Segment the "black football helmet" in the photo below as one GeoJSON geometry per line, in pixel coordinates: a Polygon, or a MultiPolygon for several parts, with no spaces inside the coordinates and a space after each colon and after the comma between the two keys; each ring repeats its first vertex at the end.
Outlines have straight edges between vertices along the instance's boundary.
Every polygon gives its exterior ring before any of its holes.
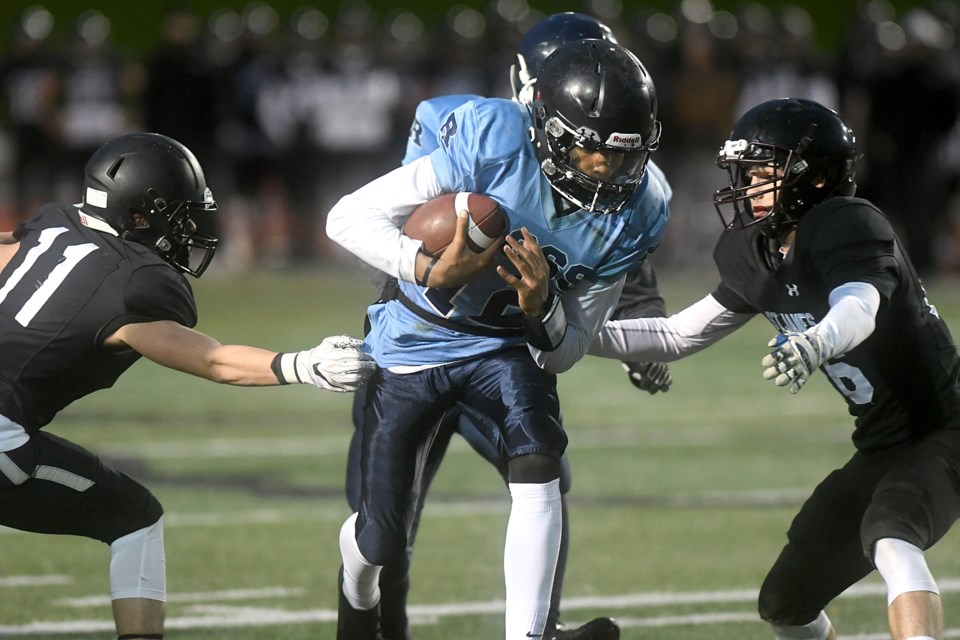
{"type": "Polygon", "coordinates": [[[198,277],[207,269],[218,244],[216,237],[196,232],[196,226],[190,216],[194,212],[215,212],[219,209],[206,183],[202,169],[192,152],[176,140],[156,133],[131,133],[116,138],[106,143],[95,152],[86,165],[84,179],[83,213],[105,221],[123,238],[147,246],[179,271],[198,277]],[[133,213],[139,213],[148,221],[149,227],[136,224],[133,213]]]}
{"type": "Polygon", "coordinates": [[[520,43],[517,54],[518,64],[511,65],[510,77],[514,98],[524,104],[531,104],[533,96],[534,86],[544,60],[560,46],[566,43],[583,39],[598,39],[618,43],[609,26],[592,17],[578,12],[563,12],[550,15],[538,22],[527,31],[520,43]]]}
{"type": "Polygon", "coordinates": [[[544,60],[537,83],[531,108],[533,123],[531,134],[542,171],[555,191],[581,208],[598,213],[618,212],[631,197],[642,180],[649,155],[659,144],[661,126],[657,118],[657,101],[652,79],[636,56],[620,45],[602,40],[589,39],[565,43],[544,60]],[[599,178],[583,173],[572,154],[579,149],[588,153],[602,152],[616,158],[617,164],[609,176],[599,178]]]}
{"type": "Polygon", "coordinates": [[[767,101],[749,110],[737,122],[717,157],[718,167],[728,170],[729,186],[718,190],[714,196],[714,203],[725,228],[741,228],[759,223],[762,234],[775,239],[797,224],[804,213],[831,195],[853,195],[856,189],[855,177],[856,147],[854,134],[837,113],[814,101],[788,98],[767,101]],[[750,198],[773,191],[775,204],[763,217],[755,218],[750,198]],[[773,167],[775,177],[751,185],[748,171],[757,166],[773,167]]]}

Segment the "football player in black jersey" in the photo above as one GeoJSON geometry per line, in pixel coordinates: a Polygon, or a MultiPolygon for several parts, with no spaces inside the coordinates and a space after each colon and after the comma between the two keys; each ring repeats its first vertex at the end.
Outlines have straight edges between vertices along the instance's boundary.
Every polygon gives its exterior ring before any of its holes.
{"type": "Polygon", "coordinates": [[[373,361],[358,351],[359,341],[345,336],[329,337],[314,349],[281,354],[249,346],[225,345],[191,328],[198,322],[195,300],[184,273],[200,277],[213,255],[218,239],[197,233],[191,214],[218,210],[200,166],[189,149],[164,135],[135,133],[116,138],[97,150],[86,165],[83,202],[77,205],[47,204],[12,232],[0,232],[0,525],[25,531],[89,537],[111,545],[110,580],[116,629],[120,639],[163,637],[165,586],[162,507],[149,490],[128,476],[108,467],[95,454],[42,430],[68,404],[96,390],[110,387],[141,355],[167,367],[220,383],[252,387],[301,382],[334,391],[355,391],[374,370],[373,361]]]}
{"type": "Polygon", "coordinates": [[[609,321],[590,353],[618,358],[674,360],[707,347],[762,313],[778,332],[762,362],[763,376],[795,393],[820,369],[846,401],[856,423],[852,439],[857,450],[846,464],[826,477],[804,504],[788,530],[788,542],[765,579],[759,595],[759,613],[780,640],[827,640],[836,636],[823,608],[834,598],[876,568],[886,584],[889,624],[894,640],[942,639],[942,608],[937,586],[924,559],[924,551],[939,541],[960,514],[960,359],[948,328],[928,300],[917,274],[886,216],[871,203],[854,197],[855,135],[835,112],[809,100],[783,99],[761,103],[742,116],[718,155],[718,164],[729,172],[729,186],[714,194],[724,227],[714,254],[722,281],[712,294],[669,318],[609,321]]]}

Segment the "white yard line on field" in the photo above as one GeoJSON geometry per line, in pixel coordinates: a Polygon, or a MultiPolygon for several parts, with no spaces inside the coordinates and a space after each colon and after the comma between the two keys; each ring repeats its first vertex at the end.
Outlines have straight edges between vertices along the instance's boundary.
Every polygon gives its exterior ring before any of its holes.
{"type": "Polygon", "coordinates": [[[69,576],[61,575],[27,575],[25,576],[10,576],[0,577],[0,588],[7,587],[18,587],[41,586],[70,584],[72,580],[69,576]]]}
{"type": "Polygon", "coordinates": [[[296,457],[335,454],[346,455],[349,444],[349,432],[345,430],[345,435],[334,437],[308,437],[225,439],[171,441],[144,441],[128,445],[103,445],[96,450],[103,458],[118,457],[151,460],[176,459],[239,458],[253,457],[262,458],[266,456],[279,457],[296,457]]]}
{"type": "MultiPolygon", "coordinates": [[[[224,601],[286,598],[303,595],[304,589],[300,588],[266,587],[268,588],[226,590],[209,592],[177,593],[168,594],[167,603],[183,602],[224,601]]],[[[107,595],[76,598],[66,598],[54,601],[55,605],[77,608],[108,607],[112,601],[107,595]]]]}
{"type": "MultiPolygon", "coordinates": [[[[338,613],[331,609],[291,610],[273,608],[198,604],[185,608],[184,615],[167,617],[167,629],[228,628],[335,622],[338,613]]],[[[568,611],[599,608],[618,609],[711,603],[732,603],[753,602],[757,596],[755,590],[743,589],[676,593],[652,592],[606,596],[576,597],[565,599],[563,608],[568,611]]],[[[754,622],[762,624],[753,612],[733,611],[718,611],[692,614],[648,617],[617,617],[621,627],[661,627],[711,625],[754,622]]],[[[0,625],[0,637],[19,637],[66,634],[111,632],[114,624],[107,620],[81,620],[64,622],[49,622],[37,621],[22,625],[0,625]]],[[[416,626],[434,624],[441,618],[469,615],[502,614],[504,610],[503,601],[493,601],[409,606],[411,623],[416,626]]],[[[868,582],[850,589],[840,597],[862,597],[882,595],[886,589],[880,582],[868,582]]],[[[175,600],[184,602],[210,600],[214,594],[226,595],[235,592],[183,593],[175,600]]],[[[960,578],[947,578],[938,581],[942,593],[960,591],[960,578]]],[[[877,633],[852,636],[841,636],[841,640],[884,640],[889,634],[877,633]]],[[[300,595],[297,589],[251,589],[247,593],[274,592],[278,598],[287,597],[280,592],[289,591],[289,595],[300,595]]],[[[960,638],[960,629],[946,630],[944,638],[960,638]]]]}
{"type": "MultiPolygon", "coordinates": [[[[93,447],[103,457],[135,458],[145,460],[184,459],[222,459],[231,458],[298,457],[324,455],[346,455],[351,434],[349,425],[345,425],[343,431],[335,435],[323,436],[298,436],[263,438],[220,438],[189,440],[150,440],[119,444],[103,443],[93,447]]],[[[576,441],[571,444],[572,450],[609,449],[632,445],[648,448],[678,448],[697,447],[729,441],[732,429],[721,425],[695,424],[683,428],[649,425],[642,430],[624,427],[596,428],[578,431],[576,441]]],[[[810,441],[826,444],[845,444],[849,438],[846,430],[838,429],[835,438],[818,434],[817,439],[810,441]]],[[[449,451],[456,452],[471,452],[471,447],[461,438],[453,438],[449,451]]]]}
{"type": "MultiPolygon", "coordinates": [[[[169,512],[165,514],[165,527],[213,527],[264,524],[268,525],[301,522],[341,522],[349,515],[346,504],[323,503],[307,508],[273,509],[254,509],[239,511],[207,512],[169,512]]],[[[714,506],[760,506],[792,504],[800,504],[809,491],[800,489],[766,490],[748,490],[737,491],[718,491],[660,496],[650,496],[650,503],[679,508],[714,506]]],[[[510,502],[508,494],[504,491],[502,498],[486,498],[443,501],[438,499],[425,506],[425,516],[431,518],[451,518],[509,514],[510,502]]],[[[22,531],[0,526],[0,535],[13,535],[27,533],[22,531]]]]}
{"type": "MultiPolygon", "coordinates": [[[[164,517],[165,528],[188,527],[211,527],[260,524],[280,524],[296,522],[342,522],[349,514],[345,503],[341,506],[322,506],[298,509],[255,509],[242,511],[213,513],[207,512],[167,512],[164,517]]],[[[488,500],[484,499],[444,503],[439,501],[427,506],[426,511],[430,517],[464,517],[497,514],[508,514],[510,507],[509,497],[505,491],[503,499],[488,500]]],[[[0,535],[30,534],[22,531],[0,526],[0,535]]]]}

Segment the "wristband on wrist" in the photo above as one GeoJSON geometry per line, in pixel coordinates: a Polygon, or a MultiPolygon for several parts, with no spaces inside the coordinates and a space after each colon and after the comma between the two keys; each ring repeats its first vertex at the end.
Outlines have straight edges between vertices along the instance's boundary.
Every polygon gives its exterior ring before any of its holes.
{"type": "Polygon", "coordinates": [[[423,287],[429,287],[428,283],[430,274],[433,268],[439,260],[439,257],[433,256],[430,261],[425,268],[423,273],[420,278],[415,278],[416,284],[423,287]]]}
{"type": "Polygon", "coordinates": [[[547,301],[545,311],[537,318],[531,318],[524,315],[522,321],[522,325],[525,337],[529,344],[540,351],[553,351],[559,346],[563,339],[566,331],[566,319],[559,295],[551,294],[547,301]]]}
{"type": "Polygon", "coordinates": [[[280,384],[284,384],[298,383],[302,382],[299,378],[296,372],[296,363],[297,353],[278,353],[271,362],[271,369],[276,376],[280,384]]]}

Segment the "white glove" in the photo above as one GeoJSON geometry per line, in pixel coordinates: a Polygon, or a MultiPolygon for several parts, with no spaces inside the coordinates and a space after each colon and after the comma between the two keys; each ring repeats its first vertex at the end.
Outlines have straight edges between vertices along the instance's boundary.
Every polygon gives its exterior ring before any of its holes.
{"type": "Polygon", "coordinates": [[[320,388],[337,392],[349,392],[356,391],[376,369],[376,364],[371,356],[359,350],[362,341],[345,335],[325,338],[319,345],[311,349],[293,353],[280,353],[274,361],[274,370],[280,382],[284,384],[295,382],[314,385],[320,388]]]}
{"type": "Polygon", "coordinates": [[[768,347],[774,347],[773,351],[762,359],[761,363],[765,368],[762,376],[768,380],[772,380],[780,387],[790,385],[790,393],[797,394],[809,377],[817,370],[824,359],[823,355],[824,345],[821,337],[815,333],[786,332],[768,342],[768,347]]]}

